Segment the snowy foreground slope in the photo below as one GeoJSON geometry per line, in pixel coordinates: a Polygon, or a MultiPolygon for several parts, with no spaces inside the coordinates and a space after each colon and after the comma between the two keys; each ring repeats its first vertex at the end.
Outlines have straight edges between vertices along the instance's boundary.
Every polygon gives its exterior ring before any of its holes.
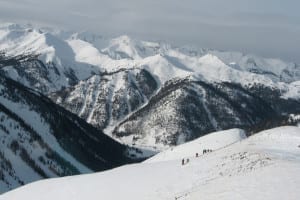
{"type": "Polygon", "coordinates": [[[203,154],[203,150],[214,150],[214,151],[225,147],[242,140],[246,138],[246,136],[245,132],[241,129],[229,129],[231,130],[222,131],[211,133],[198,139],[185,143],[174,148],[169,148],[169,149],[162,152],[145,161],[145,163],[150,163],[162,161],[166,161],[180,159],[188,157],[191,157],[193,151],[195,155],[197,152],[199,156],[200,155],[203,154]]]}
{"type": "Polygon", "coordinates": [[[244,136],[241,131],[236,129],[213,134],[215,138],[201,138],[191,143],[173,148],[175,156],[170,151],[165,154],[165,158],[158,154],[157,159],[151,158],[152,162],[147,161],[141,164],[129,165],[100,173],[46,180],[30,184],[0,196],[0,200],[27,199],[57,199],[71,199],[75,200],[84,199],[178,199],[264,199],[284,199],[295,200],[300,198],[299,188],[300,184],[300,128],[291,126],[287,127],[281,127],[261,132],[239,142],[244,136]],[[202,152],[202,148],[218,149],[210,153],[195,158],[196,149],[202,152]],[[226,141],[223,145],[226,147],[220,148],[222,143],[216,142],[224,138],[235,138],[237,142],[228,146],[226,141]],[[190,162],[182,166],[181,159],[189,156],[190,162]],[[197,143],[201,144],[203,139],[203,146],[195,149],[197,143]]]}

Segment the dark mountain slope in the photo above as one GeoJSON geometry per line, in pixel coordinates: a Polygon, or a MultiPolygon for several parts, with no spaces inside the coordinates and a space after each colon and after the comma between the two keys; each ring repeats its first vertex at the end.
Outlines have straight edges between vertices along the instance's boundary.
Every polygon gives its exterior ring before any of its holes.
{"type": "Polygon", "coordinates": [[[75,115],[55,104],[46,97],[41,94],[35,92],[4,76],[0,76],[0,139],[1,143],[0,152],[0,184],[4,185],[2,191],[13,188],[28,182],[42,178],[62,176],[108,169],[134,161],[128,157],[128,148],[120,144],[87,123],[75,115]],[[26,173],[31,174],[27,176],[26,173]]]}
{"type": "Polygon", "coordinates": [[[258,85],[251,86],[251,88],[237,84],[229,83],[209,83],[201,81],[192,81],[188,79],[181,79],[183,80],[170,81],[152,98],[146,106],[131,115],[124,121],[117,126],[113,132],[114,136],[127,140],[131,138],[133,143],[141,145],[146,143],[150,137],[155,139],[152,143],[153,146],[158,145],[174,145],[191,140],[213,131],[227,129],[236,127],[245,128],[253,127],[265,121],[287,115],[289,113],[300,113],[300,102],[293,99],[283,99],[279,90],[258,85]]]}

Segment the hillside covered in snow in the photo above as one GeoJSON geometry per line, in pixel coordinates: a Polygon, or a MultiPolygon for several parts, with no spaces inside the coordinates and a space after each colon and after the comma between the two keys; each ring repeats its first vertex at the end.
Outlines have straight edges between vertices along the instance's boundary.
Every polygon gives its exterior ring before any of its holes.
{"type": "Polygon", "coordinates": [[[222,132],[217,132],[194,141],[174,148],[161,153],[147,161],[139,164],[128,165],[101,173],[45,180],[30,184],[0,196],[0,200],[37,199],[55,199],[59,200],[68,199],[140,199],[198,199],[210,200],[215,199],[250,199],[275,200],[283,199],[296,200],[300,198],[299,188],[300,184],[300,127],[286,126],[260,132],[246,139],[242,130],[235,129],[222,132]],[[214,151],[196,157],[194,153],[203,151],[206,147],[214,151]],[[188,163],[182,165],[181,159],[189,159],[188,163]]]}

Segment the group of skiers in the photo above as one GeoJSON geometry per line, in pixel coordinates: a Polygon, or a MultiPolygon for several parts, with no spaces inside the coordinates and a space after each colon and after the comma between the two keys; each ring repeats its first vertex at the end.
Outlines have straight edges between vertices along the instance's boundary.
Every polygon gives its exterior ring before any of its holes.
{"type": "MultiPolygon", "coordinates": [[[[187,160],[183,159],[182,160],[182,165],[184,165],[188,163],[189,163],[189,158],[185,159],[187,160]]],[[[203,154],[209,153],[213,151],[210,149],[203,149],[203,154]]],[[[196,153],[196,157],[199,157],[199,155],[200,154],[196,153]]]]}
{"type": "Polygon", "coordinates": [[[203,154],[205,154],[213,151],[210,149],[204,149],[203,152],[203,154]]]}

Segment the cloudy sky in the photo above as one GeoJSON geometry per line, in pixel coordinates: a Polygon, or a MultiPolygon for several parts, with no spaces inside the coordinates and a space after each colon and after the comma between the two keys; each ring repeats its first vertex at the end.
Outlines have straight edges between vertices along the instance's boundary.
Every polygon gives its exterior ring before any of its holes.
{"type": "Polygon", "coordinates": [[[294,0],[154,0],[148,1],[142,0],[31,0],[0,0],[0,21],[28,23],[62,27],[79,31],[87,30],[108,36],[117,36],[123,34],[127,34],[140,39],[165,40],[175,45],[190,44],[202,47],[224,50],[234,50],[271,57],[279,57],[286,60],[300,62],[300,0],[294,0]]]}

